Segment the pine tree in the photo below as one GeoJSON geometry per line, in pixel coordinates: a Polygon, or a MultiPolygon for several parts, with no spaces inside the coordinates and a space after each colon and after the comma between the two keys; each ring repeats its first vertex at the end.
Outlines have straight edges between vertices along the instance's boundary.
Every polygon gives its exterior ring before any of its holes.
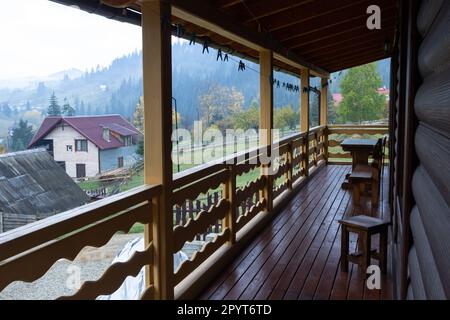
{"type": "Polygon", "coordinates": [[[62,114],[64,114],[66,116],[74,116],[76,112],[74,108],[68,103],[67,98],[64,98],[64,103],[62,109],[62,114]]]}
{"type": "Polygon", "coordinates": [[[143,97],[140,97],[139,103],[136,106],[133,116],[133,123],[136,128],[142,132],[143,132],[144,111],[144,106],[143,97]]]}
{"type": "Polygon", "coordinates": [[[11,147],[13,151],[17,151],[24,150],[26,149],[33,136],[33,131],[32,126],[28,124],[28,121],[24,121],[21,119],[16,127],[13,128],[11,137],[12,141],[11,147]]]}
{"type": "Polygon", "coordinates": [[[61,108],[58,104],[58,102],[54,92],[53,92],[50,98],[50,105],[48,106],[47,113],[48,116],[61,116],[61,108]]]}

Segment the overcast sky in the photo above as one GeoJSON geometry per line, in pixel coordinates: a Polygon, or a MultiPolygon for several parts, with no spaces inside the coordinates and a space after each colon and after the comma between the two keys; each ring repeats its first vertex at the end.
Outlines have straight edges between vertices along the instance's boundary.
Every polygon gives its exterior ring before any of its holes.
{"type": "Polygon", "coordinates": [[[36,76],[43,76],[71,68],[76,68],[83,71],[96,65],[107,66],[113,59],[141,48],[141,32],[140,27],[107,19],[102,17],[46,0],[0,0],[1,7],[0,14],[0,79],[36,76]]]}

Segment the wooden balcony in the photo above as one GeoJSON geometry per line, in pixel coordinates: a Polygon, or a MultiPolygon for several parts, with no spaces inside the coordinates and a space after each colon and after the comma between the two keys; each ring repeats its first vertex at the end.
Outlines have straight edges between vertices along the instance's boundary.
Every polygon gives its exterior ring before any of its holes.
{"type": "MultiPolygon", "coordinates": [[[[70,299],[94,299],[99,295],[113,293],[129,275],[136,275],[142,267],[146,268],[146,291],[141,295],[143,299],[163,298],[169,296],[176,298],[298,298],[303,299],[320,298],[324,299],[355,298],[390,298],[388,279],[384,279],[383,291],[369,291],[364,288],[364,274],[354,265],[348,274],[339,272],[339,229],[337,220],[346,214],[367,214],[388,217],[386,197],[387,181],[386,171],[379,210],[368,211],[366,207],[354,208],[350,200],[350,193],[339,187],[350,167],[327,164],[328,144],[328,127],[322,126],[311,129],[309,134],[300,133],[285,138],[271,148],[278,156],[270,160],[273,165],[270,171],[261,160],[268,147],[255,149],[188,170],[174,176],[172,193],[167,196],[173,217],[162,226],[170,231],[166,239],[161,237],[161,187],[148,185],[28,225],[0,235],[0,290],[16,280],[31,282],[42,276],[58,259],[65,258],[71,260],[86,246],[101,247],[118,231],[127,231],[137,222],[145,224],[145,250],[134,254],[129,261],[110,266],[99,280],[85,283],[70,299]],[[174,271],[172,256],[188,242],[207,232],[213,232],[216,236],[174,271]],[[177,219],[178,208],[220,189],[221,197],[200,212],[193,214],[187,219],[177,219]],[[253,176],[258,176],[244,185],[236,183],[248,175],[253,176]]],[[[345,128],[352,133],[378,135],[386,132],[386,128],[345,128]]]]}
{"type": "MultiPolygon", "coordinates": [[[[359,299],[392,299],[390,277],[383,277],[381,290],[369,290],[365,284],[366,275],[358,265],[352,264],[348,273],[341,271],[339,266],[341,241],[339,219],[350,215],[363,214],[390,219],[387,199],[388,185],[387,168],[384,173],[383,190],[377,210],[372,210],[368,201],[360,207],[355,208],[351,199],[351,192],[340,187],[351,167],[346,165],[327,165],[294,196],[280,213],[233,261],[218,278],[214,280],[200,296],[201,299],[359,299]]],[[[357,242],[353,237],[350,248],[354,249],[357,242]]]]}

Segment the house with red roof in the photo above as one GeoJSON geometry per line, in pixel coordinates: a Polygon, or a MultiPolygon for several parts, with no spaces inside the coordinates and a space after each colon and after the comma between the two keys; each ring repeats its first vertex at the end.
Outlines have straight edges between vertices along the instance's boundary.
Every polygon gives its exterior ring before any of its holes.
{"type": "Polygon", "coordinates": [[[120,115],[103,115],[99,116],[46,117],[27,148],[45,148],[66,171],[69,176],[75,178],[92,177],[102,172],[132,165],[138,158],[136,153],[138,140],[142,139],[142,134],[131,124],[120,115]]]}

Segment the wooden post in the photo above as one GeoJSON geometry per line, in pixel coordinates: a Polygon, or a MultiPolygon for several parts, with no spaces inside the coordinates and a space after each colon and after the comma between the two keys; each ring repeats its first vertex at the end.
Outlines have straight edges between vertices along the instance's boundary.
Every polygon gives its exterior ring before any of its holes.
{"type": "MultiPolygon", "coordinates": [[[[162,192],[155,211],[152,227],[153,231],[154,261],[153,272],[154,276],[155,298],[166,299],[173,299],[174,295],[173,276],[173,254],[172,250],[173,214],[170,199],[172,191],[172,163],[171,159],[172,103],[171,98],[172,94],[171,45],[171,31],[170,26],[162,21],[170,22],[171,8],[167,2],[157,1],[143,1],[141,6],[142,16],[143,54],[143,82],[144,104],[144,183],[149,184],[162,184],[162,192]]],[[[145,232],[147,244],[151,232],[147,228],[145,232]]]]}
{"type": "Polygon", "coordinates": [[[288,149],[286,156],[287,170],[286,174],[287,188],[290,190],[292,190],[293,173],[293,164],[292,166],[294,155],[293,157],[294,150],[293,145],[293,141],[289,142],[288,149]]]}
{"type": "MultiPolygon", "coordinates": [[[[260,111],[260,123],[259,127],[260,131],[260,137],[259,142],[260,146],[267,146],[267,156],[271,155],[272,138],[273,118],[273,86],[271,80],[273,77],[273,53],[269,50],[260,50],[260,98],[261,102],[260,111]]],[[[267,211],[271,211],[273,206],[273,184],[272,177],[270,173],[271,167],[270,169],[271,164],[262,166],[262,174],[266,176],[266,184],[262,193],[263,197],[266,199],[266,205],[267,211]]]]}
{"type": "Polygon", "coordinates": [[[310,83],[309,79],[310,75],[310,69],[301,69],[301,100],[300,123],[300,132],[306,132],[306,136],[303,153],[304,153],[304,164],[305,173],[304,171],[305,176],[309,176],[309,89],[310,83]]]}
{"type": "MultiPolygon", "coordinates": [[[[322,126],[327,126],[328,124],[328,79],[323,77],[322,79],[321,77],[321,88],[320,115],[320,125],[322,126]]],[[[328,164],[328,131],[327,127],[324,128],[322,141],[323,143],[323,151],[324,159],[328,164]]]]}
{"type": "Polygon", "coordinates": [[[224,228],[222,230],[227,227],[230,229],[230,233],[229,242],[234,244],[236,239],[236,221],[237,217],[236,216],[237,206],[235,194],[236,194],[236,182],[235,169],[234,171],[235,166],[231,165],[229,168],[229,174],[228,179],[224,186],[223,193],[224,191],[224,198],[230,202],[230,208],[224,220],[223,219],[223,224],[224,228]]]}
{"type": "Polygon", "coordinates": [[[327,113],[328,109],[328,79],[326,78],[321,78],[321,84],[320,105],[320,125],[327,125],[328,123],[328,117],[327,113]]]}

